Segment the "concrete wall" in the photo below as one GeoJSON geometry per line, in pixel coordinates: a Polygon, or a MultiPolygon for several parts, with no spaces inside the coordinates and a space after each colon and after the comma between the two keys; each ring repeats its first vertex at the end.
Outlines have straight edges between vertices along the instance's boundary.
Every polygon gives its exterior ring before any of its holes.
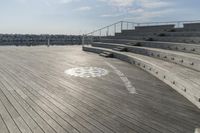
{"type": "Polygon", "coordinates": [[[160,31],[167,31],[173,29],[175,25],[160,25],[156,26],[136,26],[135,29],[137,31],[145,31],[149,32],[160,31]]]}
{"type": "Polygon", "coordinates": [[[76,44],[81,44],[82,42],[82,38],[81,36],[65,35],[29,35],[11,34],[0,34],[0,45],[29,45],[27,46],[34,45],[47,45],[49,40],[50,45],[59,45],[76,44]]]}
{"type": "Polygon", "coordinates": [[[189,31],[200,31],[200,23],[195,23],[191,24],[184,24],[184,30],[189,31]]]}

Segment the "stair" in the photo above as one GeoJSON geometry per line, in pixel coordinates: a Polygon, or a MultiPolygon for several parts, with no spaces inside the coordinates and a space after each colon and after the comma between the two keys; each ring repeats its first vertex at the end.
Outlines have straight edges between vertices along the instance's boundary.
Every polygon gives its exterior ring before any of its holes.
{"type": "Polygon", "coordinates": [[[97,53],[99,54],[106,51],[107,52],[112,53],[113,57],[117,58],[123,61],[133,64],[150,73],[158,78],[170,86],[178,92],[184,96],[199,108],[200,108],[200,72],[187,68],[183,66],[161,60],[143,55],[133,53],[129,52],[123,52],[115,51],[111,49],[96,47],[88,46],[84,46],[83,49],[85,51],[97,53]]]}
{"type": "Polygon", "coordinates": [[[114,56],[113,55],[111,52],[104,51],[100,53],[99,54],[99,55],[106,58],[110,58],[114,56]]]}
{"type": "Polygon", "coordinates": [[[200,30],[195,30],[195,28],[199,29],[200,23],[198,24],[190,24],[183,28],[172,28],[174,27],[169,25],[159,26],[143,26],[137,27],[133,30],[124,30],[120,33],[116,33],[115,36],[102,37],[98,42],[94,42],[89,46],[83,47],[83,50],[100,54],[107,52],[113,57],[129,63],[133,64],[137,66],[158,78],[170,86],[189,100],[200,109],[200,35],[200,30]]]}
{"type": "Polygon", "coordinates": [[[189,68],[200,72],[200,55],[188,53],[176,51],[167,50],[158,48],[152,48],[144,47],[132,46],[122,45],[124,44],[108,43],[96,42],[92,44],[92,46],[97,47],[107,48],[115,50],[116,49],[120,47],[124,48],[128,52],[132,52],[137,54],[141,54],[144,55],[149,56],[163,60],[177,64],[182,65],[189,68]]]}
{"type": "Polygon", "coordinates": [[[111,43],[124,44],[134,46],[148,47],[155,48],[167,49],[168,50],[179,51],[183,52],[196,54],[200,54],[200,45],[196,44],[181,43],[169,42],[150,41],[137,40],[121,39],[101,39],[101,42],[106,43],[111,43]]]}
{"type": "Polygon", "coordinates": [[[114,47],[113,50],[118,51],[122,51],[120,52],[127,51],[126,47],[120,46],[118,47],[114,47]]]}

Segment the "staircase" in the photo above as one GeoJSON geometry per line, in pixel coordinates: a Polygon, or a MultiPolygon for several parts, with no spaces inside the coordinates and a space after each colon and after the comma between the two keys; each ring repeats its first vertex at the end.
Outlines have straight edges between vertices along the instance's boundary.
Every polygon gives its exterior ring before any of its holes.
{"type": "Polygon", "coordinates": [[[133,30],[124,30],[120,33],[118,33],[114,36],[103,37],[98,41],[94,42],[89,46],[84,46],[83,49],[85,51],[97,53],[106,57],[113,57],[137,66],[158,78],[170,86],[193,103],[195,105],[200,109],[200,24],[184,24],[185,27],[181,28],[176,28],[172,25],[147,26],[137,27],[133,30]]]}
{"type": "Polygon", "coordinates": [[[104,57],[109,58],[113,57],[113,56],[112,52],[105,51],[101,51],[103,52],[99,53],[99,55],[104,57]]]}

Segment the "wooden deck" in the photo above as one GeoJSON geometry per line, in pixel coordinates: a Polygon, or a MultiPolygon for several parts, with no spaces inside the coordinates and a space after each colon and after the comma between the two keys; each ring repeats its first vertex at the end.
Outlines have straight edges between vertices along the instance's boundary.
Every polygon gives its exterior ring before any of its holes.
{"type": "Polygon", "coordinates": [[[39,47],[0,47],[0,133],[63,133],[67,132],[72,133],[194,133],[195,128],[200,127],[200,111],[186,99],[171,88],[149,74],[136,67],[116,59],[106,59],[95,54],[83,52],[80,46],[69,46],[63,47],[59,46],[51,47],[37,46],[39,47]],[[87,66],[99,67],[108,70],[109,74],[105,76],[93,78],[85,78],[69,76],[64,73],[65,70],[76,67],[89,67],[87,66]],[[108,62],[125,74],[136,89],[137,94],[133,94],[129,93],[121,79],[107,63],[108,62]]]}

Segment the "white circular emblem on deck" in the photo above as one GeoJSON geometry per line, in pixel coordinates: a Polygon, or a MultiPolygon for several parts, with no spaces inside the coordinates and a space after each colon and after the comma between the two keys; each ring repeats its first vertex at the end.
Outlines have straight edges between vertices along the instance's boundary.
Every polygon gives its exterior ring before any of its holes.
{"type": "Polygon", "coordinates": [[[104,76],[108,74],[108,71],[106,69],[95,67],[78,67],[76,68],[72,68],[65,71],[65,73],[72,76],[83,77],[88,77],[86,78],[93,77],[99,77],[104,76]]]}

